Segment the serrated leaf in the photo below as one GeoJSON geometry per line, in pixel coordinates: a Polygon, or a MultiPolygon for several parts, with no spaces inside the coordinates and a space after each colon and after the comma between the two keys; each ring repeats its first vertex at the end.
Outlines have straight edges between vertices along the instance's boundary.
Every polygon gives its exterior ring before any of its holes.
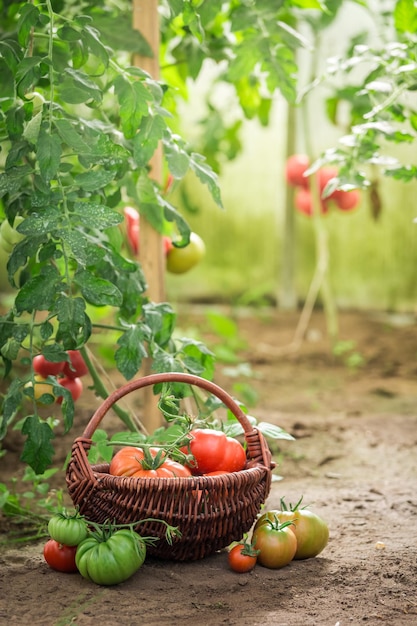
{"type": "Polygon", "coordinates": [[[109,208],[106,206],[91,202],[76,202],[74,206],[74,211],[80,218],[81,223],[86,227],[100,230],[104,230],[117,225],[123,221],[123,217],[119,212],[109,208]]]}
{"type": "Polygon", "coordinates": [[[45,421],[41,421],[39,417],[34,415],[30,415],[25,420],[22,427],[22,434],[27,436],[24,446],[23,452],[20,459],[32,467],[36,474],[43,474],[45,470],[52,462],[54,451],[51,441],[55,436],[50,426],[45,421]]]}
{"type": "Polygon", "coordinates": [[[75,349],[80,345],[86,343],[90,336],[92,327],[90,319],[86,313],[86,305],[84,301],[81,297],[70,297],[62,295],[58,297],[56,304],[57,317],[59,324],[56,336],[56,340],[62,342],[64,349],[75,349]]]}
{"type": "Polygon", "coordinates": [[[8,425],[11,423],[21,406],[22,396],[21,388],[22,382],[19,378],[15,378],[9,385],[1,407],[0,436],[0,440],[2,440],[6,434],[8,429],[8,425]]]}
{"type": "Polygon", "coordinates": [[[119,102],[121,123],[123,132],[126,138],[133,138],[139,129],[142,117],[148,113],[148,101],[150,98],[150,94],[140,81],[136,81],[131,83],[122,76],[118,76],[114,82],[115,92],[119,102]]]}
{"type": "Polygon", "coordinates": [[[86,270],[77,271],[74,277],[74,281],[79,287],[83,296],[87,302],[95,306],[103,306],[108,305],[117,307],[122,305],[123,299],[122,294],[116,285],[106,279],[97,277],[88,271],[86,270]]]}
{"type": "Polygon", "coordinates": [[[141,367],[143,359],[147,357],[147,352],[144,344],[149,338],[149,329],[141,325],[137,325],[128,330],[118,339],[117,343],[119,347],[115,353],[115,361],[118,369],[128,381],[135,376],[141,367]]]}
{"type": "Polygon", "coordinates": [[[90,147],[84,140],[83,136],[79,134],[72,123],[67,119],[54,119],[54,124],[63,142],[77,153],[86,153],[90,152],[90,147]]]}
{"type": "Polygon", "coordinates": [[[39,133],[37,147],[37,155],[41,177],[47,182],[54,179],[59,168],[61,155],[62,152],[60,140],[56,135],[52,135],[43,127],[41,127],[39,133]]]}
{"type": "Polygon", "coordinates": [[[166,127],[165,122],[161,116],[147,116],[142,118],[142,119],[139,131],[134,137],[133,142],[133,156],[136,163],[139,167],[144,167],[148,164],[158,145],[158,143],[162,137],[166,127]]]}
{"type": "Polygon", "coordinates": [[[204,157],[196,153],[192,153],[190,156],[190,166],[202,183],[207,185],[213,199],[221,209],[223,207],[220,189],[218,183],[218,176],[206,162],[204,157]]]}
{"type": "Polygon", "coordinates": [[[58,273],[50,267],[44,274],[29,278],[21,288],[16,297],[15,302],[17,312],[32,312],[36,310],[42,311],[50,309],[53,305],[57,293],[59,292],[61,279],[58,273]]]}
{"type": "Polygon", "coordinates": [[[93,192],[105,187],[112,181],[113,181],[117,173],[115,170],[110,170],[101,169],[97,170],[93,170],[76,175],[74,180],[77,185],[82,189],[86,191],[93,192]]]}

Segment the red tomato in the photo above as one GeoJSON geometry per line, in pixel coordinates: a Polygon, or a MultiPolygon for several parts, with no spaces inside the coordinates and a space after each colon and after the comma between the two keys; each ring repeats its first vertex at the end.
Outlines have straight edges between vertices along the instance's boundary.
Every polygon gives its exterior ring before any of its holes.
{"type": "MultiPolygon", "coordinates": [[[[330,166],[328,167],[323,167],[317,172],[317,176],[320,193],[322,193],[328,183],[334,178],[338,177],[338,168],[330,166]]],[[[331,195],[326,198],[327,199],[333,198],[335,193],[334,191],[331,195]]]]}
{"type": "Polygon", "coordinates": [[[41,353],[33,358],[33,368],[35,372],[44,378],[46,378],[50,375],[52,376],[56,376],[62,372],[65,364],[63,361],[59,362],[54,362],[48,361],[41,353]]]}
{"type": "Polygon", "coordinates": [[[272,569],[277,569],[283,567],[292,561],[295,555],[297,548],[297,539],[288,522],[281,524],[276,517],[273,522],[268,519],[255,527],[252,538],[254,547],[259,550],[258,559],[259,564],[272,569]]]}
{"type": "Polygon", "coordinates": [[[135,208],[128,206],[124,207],[124,212],[126,227],[126,232],[129,246],[134,255],[137,255],[139,251],[139,241],[140,219],[139,212],[135,208]]]}
{"type": "MultiPolygon", "coordinates": [[[[226,436],[224,432],[213,429],[195,429],[189,432],[190,441],[189,451],[194,457],[194,464],[190,464],[191,472],[195,475],[207,474],[215,471],[222,470],[228,472],[233,472],[242,470],[246,463],[246,454],[242,445],[235,439],[226,436]]],[[[187,454],[188,450],[186,447],[181,450],[187,454]]]]}
{"type": "Polygon", "coordinates": [[[164,451],[159,448],[149,448],[149,455],[141,448],[130,446],[126,446],[117,452],[110,463],[109,473],[116,476],[141,477],[187,477],[192,476],[189,468],[167,457],[164,451]],[[156,458],[160,452],[160,461],[156,458]]]}
{"type": "Polygon", "coordinates": [[[339,190],[334,193],[334,199],[339,209],[346,211],[352,210],[356,208],[359,204],[360,200],[360,192],[357,190],[347,191],[343,191],[339,190]]]}
{"type": "Polygon", "coordinates": [[[239,543],[230,549],[228,553],[228,562],[231,569],[236,572],[241,573],[245,573],[251,571],[256,565],[258,555],[258,551],[254,549],[252,545],[244,542],[243,543],[239,543]]]}
{"type": "Polygon", "coordinates": [[[169,255],[167,254],[174,248],[171,238],[167,236],[163,236],[163,243],[164,251],[165,255],[169,255]]]}
{"type": "MultiPolygon", "coordinates": [[[[294,197],[294,201],[295,207],[298,211],[310,217],[313,213],[313,203],[311,191],[307,188],[300,187],[296,192],[294,197]]],[[[326,200],[321,200],[321,213],[324,214],[328,212],[328,205],[326,200]]]]}
{"type": "Polygon", "coordinates": [[[66,546],[52,539],[49,539],[44,546],[43,553],[45,560],[52,569],[62,572],[70,573],[78,571],[75,561],[75,557],[77,549],[77,546],[66,546]]]}
{"type": "MultiPolygon", "coordinates": [[[[81,395],[83,388],[82,382],[80,378],[71,378],[66,377],[58,380],[59,384],[69,390],[75,403],[81,395]]],[[[59,405],[63,402],[63,396],[57,396],[56,401],[59,405]]]]}
{"type": "Polygon", "coordinates": [[[73,378],[73,379],[81,377],[88,373],[88,368],[81,354],[78,350],[70,350],[67,352],[70,362],[65,362],[62,370],[64,375],[68,378],[73,378]]]}
{"type": "Polygon", "coordinates": [[[287,182],[293,186],[308,187],[309,182],[307,177],[304,176],[304,172],[308,169],[309,165],[309,159],[307,155],[300,154],[296,154],[291,156],[287,159],[285,173],[287,182]]]}

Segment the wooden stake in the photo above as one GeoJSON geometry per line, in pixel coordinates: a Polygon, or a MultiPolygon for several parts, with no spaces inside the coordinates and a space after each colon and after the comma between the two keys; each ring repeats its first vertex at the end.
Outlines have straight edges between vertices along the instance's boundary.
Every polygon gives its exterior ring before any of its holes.
{"type": "MultiPolygon", "coordinates": [[[[140,226],[139,258],[148,286],[147,294],[153,302],[163,302],[165,298],[165,260],[161,235],[151,225],[145,217],[141,215],[140,226]]],[[[139,31],[148,42],[153,52],[153,57],[146,57],[134,54],[133,64],[148,72],[154,80],[159,80],[159,55],[160,35],[158,5],[158,0],[133,0],[133,28],[139,31]]],[[[157,407],[157,403],[151,388],[144,388],[144,410],[143,423],[148,431],[152,432],[162,424],[162,417],[157,407]]],[[[162,184],[162,146],[159,145],[149,164],[151,177],[159,183],[162,184]]],[[[150,360],[145,360],[143,375],[149,374],[151,366],[150,360]]]]}

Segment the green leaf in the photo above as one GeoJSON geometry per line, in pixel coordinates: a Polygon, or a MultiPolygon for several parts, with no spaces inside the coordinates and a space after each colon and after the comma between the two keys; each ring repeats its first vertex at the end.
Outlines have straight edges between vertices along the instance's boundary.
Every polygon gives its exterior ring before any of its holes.
{"type": "Polygon", "coordinates": [[[49,267],[45,269],[45,273],[29,278],[21,288],[16,297],[15,302],[16,309],[19,313],[26,311],[28,312],[48,310],[52,307],[57,293],[59,292],[61,280],[59,274],[53,269],[49,267]]]}
{"type": "Polygon", "coordinates": [[[80,219],[81,224],[85,227],[94,229],[103,230],[117,225],[123,221],[123,216],[118,212],[103,205],[91,202],[76,202],[74,206],[74,212],[80,219]]]}
{"type": "Polygon", "coordinates": [[[122,76],[118,76],[114,82],[115,92],[119,102],[121,123],[123,132],[126,138],[133,138],[139,128],[142,117],[148,113],[148,102],[150,99],[150,94],[140,81],[136,81],[131,83],[122,76]]]}
{"type": "Polygon", "coordinates": [[[8,425],[12,422],[17,413],[20,408],[22,400],[22,395],[21,388],[22,382],[19,378],[15,378],[9,385],[1,407],[0,436],[0,440],[2,440],[6,434],[8,429],[8,425]]]}
{"type": "Polygon", "coordinates": [[[17,25],[18,36],[18,40],[21,46],[24,47],[28,44],[29,39],[31,35],[32,29],[37,23],[39,18],[40,13],[38,8],[31,3],[24,3],[21,9],[19,19],[17,25]]]}
{"type": "Polygon", "coordinates": [[[79,70],[70,68],[66,68],[63,82],[59,92],[62,99],[66,102],[72,104],[79,104],[91,101],[96,103],[100,103],[102,99],[102,92],[99,86],[84,73],[79,70]]]}
{"type": "Polygon", "coordinates": [[[69,147],[73,149],[77,153],[90,153],[90,146],[87,144],[82,135],[79,134],[72,123],[67,119],[54,119],[54,124],[60,136],[62,141],[69,147]]]}
{"type": "Polygon", "coordinates": [[[158,145],[159,139],[160,141],[166,128],[165,122],[161,116],[152,116],[148,115],[143,117],[140,125],[139,132],[133,137],[133,155],[135,162],[139,167],[143,167],[147,166],[158,145]]]}
{"type": "Polygon", "coordinates": [[[282,439],[287,440],[294,440],[294,437],[288,433],[278,426],[267,422],[261,422],[257,424],[257,427],[262,434],[266,437],[276,440],[282,439]]]}
{"type": "Polygon", "coordinates": [[[139,324],[128,330],[118,339],[117,343],[119,347],[115,353],[115,360],[117,367],[124,377],[129,380],[135,376],[139,370],[143,360],[147,355],[144,343],[149,339],[149,329],[139,324]]]}
{"type": "Polygon", "coordinates": [[[205,157],[196,153],[192,153],[190,156],[190,166],[202,183],[206,184],[214,200],[221,209],[223,207],[220,190],[218,183],[218,176],[205,161],[205,157]]]}
{"type": "Polygon", "coordinates": [[[27,437],[21,457],[22,461],[30,465],[36,474],[43,474],[46,468],[51,465],[54,452],[51,441],[55,436],[51,428],[46,422],[41,420],[38,416],[30,415],[25,420],[22,427],[22,434],[26,435],[27,437]]]}
{"type": "Polygon", "coordinates": [[[40,129],[38,138],[37,151],[38,160],[41,177],[47,182],[56,177],[56,174],[59,168],[62,149],[60,141],[57,135],[52,135],[42,126],[40,129]]]}
{"type": "Polygon", "coordinates": [[[87,302],[96,306],[103,306],[107,305],[116,306],[121,306],[123,299],[123,297],[118,287],[108,280],[94,276],[95,275],[86,270],[77,271],[74,277],[74,281],[79,287],[83,296],[87,302]]]}
{"type": "Polygon", "coordinates": [[[396,30],[400,33],[415,33],[417,30],[417,9],[414,0],[397,0],[394,10],[394,23],[396,30]]]}
{"type": "Polygon", "coordinates": [[[139,55],[150,57],[154,56],[151,47],[142,34],[137,30],[132,28],[132,20],[129,12],[125,12],[117,14],[117,28],[115,28],[114,15],[108,11],[94,15],[94,25],[100,31],[103,40],[113,49],[135,53],[139,55]]]}
{"type": "Polygon", "coordinates": [[[75,349],[87,342],[91,334],[91,321],[85,311],[86,307],[84,300],[80,297],[70,297],[62,295],[57,298],[56,305],[57,317],[59,324],[56,336],[56,340],[63,343],[64,350],[75,349]]]}
{"type": "Polygon", "coordinates": [[[117,174],[116,170],[110,170],[100,169],[98,170],[93,170],[76,175],[74,179],[75,183],[82,189],[86,191],[92,192],[105,187],[115,178],[117,174]]]}

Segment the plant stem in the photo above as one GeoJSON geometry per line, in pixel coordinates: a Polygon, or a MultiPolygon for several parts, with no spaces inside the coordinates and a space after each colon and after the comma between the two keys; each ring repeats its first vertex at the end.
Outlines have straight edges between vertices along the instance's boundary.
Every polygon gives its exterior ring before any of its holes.
{"type": "MultiPolygon", "coordinates": [[[[87,366],[93,382],[96,394],[103,399],[105,399],[110,395],[98,373],[93,363],[85,346],[80,348],[80,352],[87,366]]],[[[112,408],[128,429],[135,432],[137,429],[130,416],[130,415],[116,404],[114,404],[112,408]]]]}

